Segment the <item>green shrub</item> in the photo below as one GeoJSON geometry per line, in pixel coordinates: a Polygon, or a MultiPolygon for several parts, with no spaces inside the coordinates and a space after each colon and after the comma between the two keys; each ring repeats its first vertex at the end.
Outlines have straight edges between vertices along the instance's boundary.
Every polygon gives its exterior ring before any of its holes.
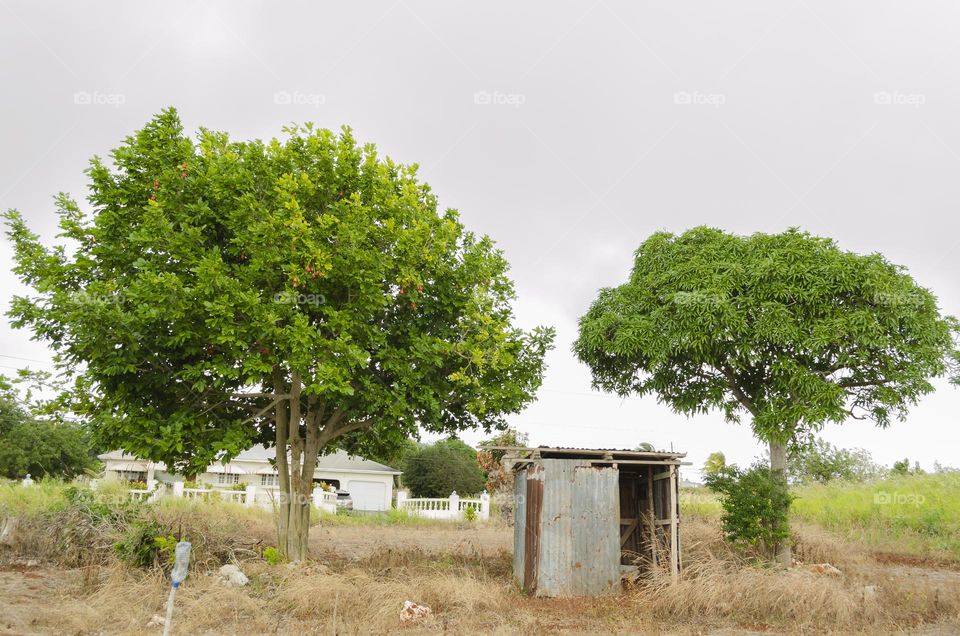
{"type": "Polygon", "coordinates": [[[161,549],[167,545],[163,542],[158,542],[158,538],[165,537],[161,529],[155,522],[143,519],[134,519],[126,528],[121,540],[114,544],[114,549],[120,559],[130,565],[137,567],[151,567],[161,562],[163,555],[161,549]]]}
{"type": "Polygon", "coordinates": [[[468,522],[474,522],[478,517],[477,511],[474,507],[470,506],[463,510],[464,520],[468,522]]]}
{"type": "Polygon", "coordinates": [[[735,466],[726,466],[717,472],[703,476],[708,488],[720,494],[722,510],[721,521],[726,537],[738,546],[755,548],[768,556],[773,556],[779,543],[789,539],[788,510],[793,498],[784,483],[773,478],[768,468],[760,463],[746,470],[742,470],[735,466]]]}
{"type": "Polygon", "coordinates": [[[263,553],[263,559],[269,564],[274,566],[283,562],[284,558],[281,552],[275,547],[271,547],[264,548],[263,553]]]}

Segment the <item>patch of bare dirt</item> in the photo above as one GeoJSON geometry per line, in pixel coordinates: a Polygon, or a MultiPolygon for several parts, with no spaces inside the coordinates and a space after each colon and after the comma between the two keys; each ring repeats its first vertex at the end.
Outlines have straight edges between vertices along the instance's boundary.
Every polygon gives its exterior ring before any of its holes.
{"type": "Polygon", "coordinates": [[[50,634],[47,627],[38,626],[38,620],[47,609],[57,602],[75,586],[76,572],[36,567],[28,567],[22,564],[0,564],[0,635],[11,636],[50,634]]]}

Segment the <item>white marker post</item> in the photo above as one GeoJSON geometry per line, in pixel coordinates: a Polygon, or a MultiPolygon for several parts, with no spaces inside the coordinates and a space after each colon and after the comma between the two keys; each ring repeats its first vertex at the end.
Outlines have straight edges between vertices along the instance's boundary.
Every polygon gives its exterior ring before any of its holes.
{"type": "Polygon", "coordinates": [[[172,580],[172,584],[167,604],[166,617],[163,636],[169,636],[171,628],[175,594],[177,589],[181,583],[187,576],[191,549],[191,543],[186,541],[181,541],[177,543],[175,551],[175,561],[171,576],[172,580]]]}

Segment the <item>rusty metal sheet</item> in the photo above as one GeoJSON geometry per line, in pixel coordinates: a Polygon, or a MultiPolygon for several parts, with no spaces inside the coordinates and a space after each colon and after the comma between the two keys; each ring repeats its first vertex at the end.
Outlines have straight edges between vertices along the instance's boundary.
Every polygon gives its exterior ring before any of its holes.
{"type": "MultiPolygon", "coordinates": [[[[619,471],[612,467],[595,467],[582,460],[544,459],[542,463],[544,471],[538,562],[535,588],[525,587],[539,596],[591,596],[616,593],[620,585],[619,471]]],[[[528,478],[528,524],[530,520],[530,482],[528,478]]],[[[531,558],[528,542],[527,562],[531,558]]]]}
{"type": "Polygon", "coordinates": [[[513,512],[514,528],[514,540],[513,573],[515,581],[523,588],[524,582],[524,551],[526,531],[526,490],[527,472],[525,468],[515,473],[514,488],[514,508],[513,512]]]}
{"type": "Polygon", "coordinates": [[[524,573],[523,588],[531,593],[537,593],[540,571],[540,560],[542,540],[543,524],[542,512],[544,496],[544,482],[545,472],[542,464],[534,464],[527,469],[526,492],[526,510],[524,540],[524,573]]]}

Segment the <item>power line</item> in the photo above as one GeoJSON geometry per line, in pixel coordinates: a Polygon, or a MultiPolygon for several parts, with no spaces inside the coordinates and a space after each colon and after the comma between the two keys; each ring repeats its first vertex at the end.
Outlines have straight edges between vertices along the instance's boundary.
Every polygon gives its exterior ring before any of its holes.
{"type": "Polygon", "coordinates": [[[55,364],[51,361],[47,361],[36,359],[24,357],[10,355],[4,354],[0,354],[0,357],[31,362],[51,365],[55,364]]]}

